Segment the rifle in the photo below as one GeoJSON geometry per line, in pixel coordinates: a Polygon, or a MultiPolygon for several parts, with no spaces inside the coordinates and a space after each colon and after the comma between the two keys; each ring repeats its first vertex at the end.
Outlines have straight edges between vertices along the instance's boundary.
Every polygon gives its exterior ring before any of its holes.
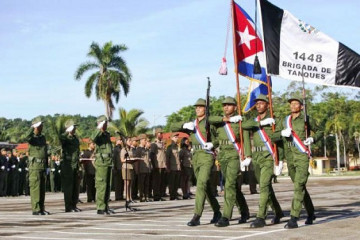
{"type": "Polygon", "coordinates": [[[210,87],[211,87],[210,83],[210,79],[211,78],[207,77],[208,80],[208,84],[206,96],[205,116],[205,124],[206,136],[206,140],[207,142],[211,142],[211,138],[210,125],[209,121],[210,111],[210,87]]]}

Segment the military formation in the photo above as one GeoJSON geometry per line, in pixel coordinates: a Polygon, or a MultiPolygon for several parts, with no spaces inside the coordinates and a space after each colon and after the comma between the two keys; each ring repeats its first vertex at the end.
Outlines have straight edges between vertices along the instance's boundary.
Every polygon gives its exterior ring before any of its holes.
{"type": "MultiPolygon", "coordinates": [[[[284,227],[289,229],[298,227],[298,221],[302,207],[306,208],[307,218],[304,224],[312,224],[316,218],[313,204],[309,193],[306,188],[310,155],[310,145],[322,135],[308,116],[304,116],[302,102],[299,98],[289,98],[290,114],[284,119],[275,119],[269,112],[269,101],[267,96],[259,95],[255,101],[256,116],[249,118],[239,115],[236,100],[227,96],[222,103],[223,109],[223,116],[206,116],[206,100],[199,98],[194,105],[196,117],[193,121],[173,123],[170,127],[172,132],[170,136],[171,142],[165,142],[162,129],[156,129],[154,142],[145,134],[134,137],[125,137],[119,131],[114,147],[107,129],[109,120],[104,116],[97,118],[97,125],[86,150],[80,153],[80,141],[76,134],[77,124],[71,120],[65,121],[64,130],[59,137],[61,145],[61,155],[50,152],[43,132],[43,123],[41,118],[35,118],[25,140],[29,143],[28,155],[20,154],[14,149],[11,153],[2,148],[0,156],[0,196],[16,196],[24,194],[31,194],[32,215],[46,215],[50,214],[45,207],[45,193],[49,179],[51,192],[63,191],[65,212],[81,212],[78,207],[80,190],[86,190],[88,202],[96,202],[96,214],[105,215],[116,214],[109,206],[111,190],[115,190],[115,200],[125,200],[126,209],[134,210],[131,205],[137,198],[140,202],[165,201],[168,195],[170,200],[180,200],[179,187],[182,191],[182,199],[190,199],[192,195],[190,188],[196,181],[194,215],[186,225],[193,227],[199,225],[206,200],[210,205],[214,215],[210,222],[217,227],[229,226],[235,205],[239,212],[238,224],[246,223],[250,217],[249,207],[241,189],[245,174],[251,172],[259,185],[258,211],[255,220],[251,222],[250,227],[255,228],[265,227],[269,206],[273,212],[272,224],[279,224],[284,215],[283,211],[276,197],[272,184],[272,179],[281,174],[284,160],[286,161],[289,174],[294,185],[294,193],[291,206],[290,218],[284,227]],[[216,198],[220,175],[222,179],[220,184],[224,190],[224,202],[222,208],[216,198]],[[183,137],[179,142],[179,132],[187,133],[189,137],[183,137]],[[217,174],[220,169],[222,174],[217,174]]],[[[250,187],[251,193],[257,193],[253,183],[250,187]]]]}

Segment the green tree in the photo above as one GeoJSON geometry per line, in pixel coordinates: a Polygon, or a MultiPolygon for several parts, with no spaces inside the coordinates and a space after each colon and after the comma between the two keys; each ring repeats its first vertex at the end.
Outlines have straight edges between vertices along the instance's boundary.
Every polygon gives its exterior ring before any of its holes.
{"type": "Polygon", "coordinates": [[[142,110],[136,109],[132,109],[128,112],[124,109],[123,108],[119,108],[119,120],[111,123],[109,126],[109,128],[115,131],[119,131],[125,135],[126,136],[135,136],[141,133],[145,133],[147,131],[147,127],[149,123],[146,119],[141,117],[141,116],[144,112],[142,110]]]}
{"type": "Polygon", "coordinates": [[[90,47],[90,51],[88,53],[88,57],[92,57],[93,61],[89,61],[81,64],[75,72],[75,79],[80,80],[84,73],[90,70],[98,70],[91,74],[88,78],[85,85],[85,96],[90,97],[95,85],[95,93],[97,100],[103,100],[105,104],[106,116],[111,120],[113,113],[114,108],[115,110],[114,99],[117,104],[120,98],[121,88],[125,97],[129,92],[131,78],[131,74],[123,58],[119,56],[120,52],[126,51],[127,47],[123,44],[119,45],[113,45],[111,41],[104,44],[102,48],[97,43],[93,42],[90,47]]]}

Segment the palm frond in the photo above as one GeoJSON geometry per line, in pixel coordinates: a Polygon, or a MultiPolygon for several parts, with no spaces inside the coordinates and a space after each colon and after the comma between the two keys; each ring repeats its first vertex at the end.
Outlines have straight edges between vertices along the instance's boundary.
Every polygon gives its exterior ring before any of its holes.
{"type": "Polygon", "coordinates": [[[99,65],[93,62],[88,62],[81,64],[77,70],[76,70],[75,74],[75,78],[76,80],[80,80],[83,74],[87,71],[95,68],[99,68],[99,65]]]}

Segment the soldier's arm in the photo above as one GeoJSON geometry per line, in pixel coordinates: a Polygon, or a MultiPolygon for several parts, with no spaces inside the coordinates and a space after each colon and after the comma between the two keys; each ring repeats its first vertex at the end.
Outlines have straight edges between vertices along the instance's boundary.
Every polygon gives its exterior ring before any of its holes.
{"type": "Polygon", "coordinates": [[[173,132],[183,132],[188,134],[192,133],[192,131],[187,129],[183,129],[183,126],[185,122],[176,122],[178,123],[174,123],[170,125],[170,130],[173,132]]]}
{"type": "Polygon", "coordinates": [[[246,157],[251,157],[252,155],[251,147],[250,132],[248,130],[244,130],[243,133],[243,138],[244,152],[246,157]]]}
{"type": "Polygon", "coordinates": [[[255,128],[259,128],[260,127],[260,123],[254,120],[254,119],[248,118],[250,119],[243,119],[242,124],[242,128],[245,130],[251,130],[255,128]]]}
{"type": "Polygon", "coordinates": [[[26,134],[25,141],[30,143],[32,139],[32,138],[34,135],[34,128],[31,127],[27,132],[26,134]]]}
{"type": "Polygon", "coordinates": [[[97,141],[102,132],[101,131],[100,129],[96,129],[96,131],[92,134],[91,139],[94,143],[97,143],[97,141]]]}
{"type": "Polygon", "coordinates": [[[212,139],[211,138],[214,148],[217,148],[219,146],[218,135],[215,127],[211,125],[210,128],[211,135],[212,139]]]}
{"type": "Polygon", "coordinates": [[[224,119],[223,118],[225,117],[219,116],[209,116],[209,122],[212,126],[213,125],[217,127],[218,125],[223,123],[224,119]]]}
{"type": "Polygon", "coordinates": [[[281,122],[282,121],[278,122],[279,123],[275,125],[275,130],[273,133],[271,130],[271,134],[268,134],[271,136],[269,136],[272,142],[276,143],[280,141],[282,141],[281,131],[282,129],[281,122]]]}

